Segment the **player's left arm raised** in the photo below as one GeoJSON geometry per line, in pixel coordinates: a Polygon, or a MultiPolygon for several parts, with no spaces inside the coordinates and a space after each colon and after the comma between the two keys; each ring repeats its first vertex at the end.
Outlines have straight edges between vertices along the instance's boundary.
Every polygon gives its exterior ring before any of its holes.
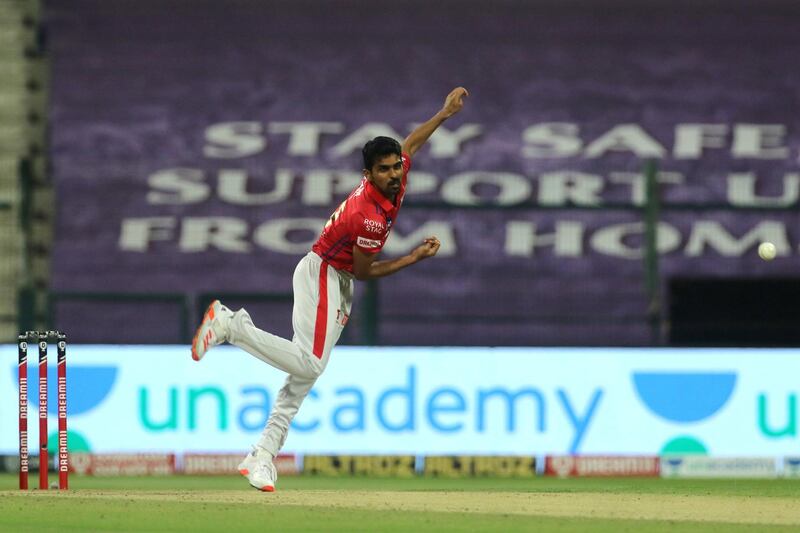
{"type": "Polygon", "coordinates": [[[468,91],[463,87],[457,87],[449,93],[442,108],[433,116],[433,117],[413,130],[405,140],[402,147],[403,151],[412,157],[439,126],[451,116],[457,113],[463,108],[464,102],[464,98],[468,96],[468,91]]]}

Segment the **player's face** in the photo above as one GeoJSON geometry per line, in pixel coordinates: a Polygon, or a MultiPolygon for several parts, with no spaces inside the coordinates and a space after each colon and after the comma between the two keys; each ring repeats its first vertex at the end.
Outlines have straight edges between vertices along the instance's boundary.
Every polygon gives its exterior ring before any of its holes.
{"type": "Polygon", "coordinates": [[[373,183],[387,198],[393,199],[400,190],[402,175],[402,161],[401,157],[395,154],[391,154],[378,159],[373,165],[372,169],[365,170],[365,175],[369,181],[373,183]]]}

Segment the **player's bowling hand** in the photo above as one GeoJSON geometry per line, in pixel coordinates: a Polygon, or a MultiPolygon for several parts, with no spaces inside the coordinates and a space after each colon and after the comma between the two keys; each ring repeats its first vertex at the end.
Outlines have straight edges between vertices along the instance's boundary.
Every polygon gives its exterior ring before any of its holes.
{"type": "Polygon", "coordinates": [[[437,237],[433,236],[424,239],[422,244],[415,249],[412,253],[416,260],[419,260],[434,256],[438,251],[441,245],[441,243],[437,237]]]}
{"type": "Polygon", "coordinates": [[[463,107],[465,97],[469,96],[468,91],[463,87],[457,87],[450,92],[446,98],[445,103],[442,109],[446,116],[449,117],[459,112],[463,107]]]}

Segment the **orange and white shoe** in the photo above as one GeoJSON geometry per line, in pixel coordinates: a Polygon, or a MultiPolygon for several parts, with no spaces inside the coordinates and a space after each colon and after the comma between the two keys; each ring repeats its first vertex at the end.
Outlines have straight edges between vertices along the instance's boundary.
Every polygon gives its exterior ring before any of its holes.
{"type": "Polygon", "coordinates": [[[192,358],[196,361],[200,361],[208,350],[213,347],[223,343],[227,340],[230,320],[233,314],[227,307],[223,306],[219,300],[214,300],[207,309],[192,341],[192,358]]]}
{"type": "Polygon", "coordinates": [[[246,476],[251,486],[263,492],[274,492],[277,478],[277,472],[270,454],[261,448],[254,446],[253,449],[238,466],[239,473],[246,476]]]}

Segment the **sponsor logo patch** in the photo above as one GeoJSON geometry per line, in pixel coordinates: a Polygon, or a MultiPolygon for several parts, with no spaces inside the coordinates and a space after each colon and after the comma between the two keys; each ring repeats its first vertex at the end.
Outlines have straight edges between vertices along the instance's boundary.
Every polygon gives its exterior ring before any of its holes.
{"type": "Polygon", "coordinates": [[[387,227],[381,222],[366,218],[364,220],[364,226],[367,231],[373,233],[383,233],[387,227]]]}
{"type": "Polygon", "coordinates": [[[357,241],[357,245],[362,247],[369,248],[376,248],[381,246],[381,242],[377,240],[367,239],[363,237],[358,237],[357,241]]]}

